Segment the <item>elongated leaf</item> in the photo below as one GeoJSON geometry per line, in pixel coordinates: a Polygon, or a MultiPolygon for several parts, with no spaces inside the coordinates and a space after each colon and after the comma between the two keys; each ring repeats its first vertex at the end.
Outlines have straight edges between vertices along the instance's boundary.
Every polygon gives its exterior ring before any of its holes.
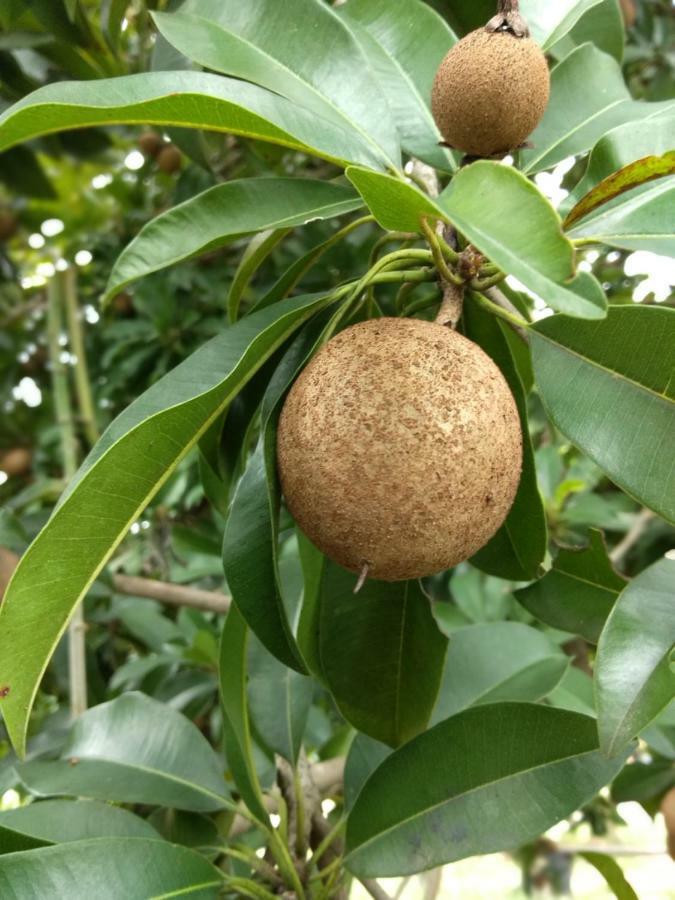
{"type": "Polygon", "coordinates": [[[442,139],[429,108],[432,84],[438,65],[457,39],[444,20],[426,4],[415,0],[352,0],[339,8],[338,12],[344,16],[369,59],[392,111],[401,139],[403,148],[412,155],[438,168],[451,171],[457,166],[451,155],[439,145],[442,139]]]}
{"type": "Polygon", "coordinates": [[[158,833],[147,821],[122,808],[91,800],[45,800],[0,813],[0,829],[8,828],[16,833],[46,844],[58,843],[102,837],[122,837],[159,838],[158,833]]]}
{"type": "Polygon", "coordinates": [[[327,563],[322,584],[320,623],[320,647],[323,672],[340,709],[347,720],[366,735],[396,747],[426,727],[438,690],[448,641],[439,631],[431,613],[429,602],[416,582],[389,583],[369,580],[357,595],[353,593],[356,577],[333,563],[327,563]]]}
{"type": "Polygon", "coordinates": [[[348,818],[346,867],[359,877],[407,875],[470,856],[514,848],[532,839],[587,801],[620,770],[621,760],[605,760],[598,751],[595,721],[579,714],[531,704],[501,703],[468,709],[428,730],[388,757],[365,784],[348,818]]]}
{"type": "Polygon", "coordinates": [[[558,59],[562,59],[570,53],[576,47],[588,42],[593,44],[604,52],[612,56],[620,63],[622,62],[625,42],[625,25],[619,0],[601,0],[585,12],[573,28],[550,48],[550,52],[558,59]]]}
{"type": "Polygon", "coordinates": [[[100,16],[101,18],[101,28],[106,39],[111,48],[114,50],[118,47],[122,24],[128,5],[127,0],[102,0],[100,16]]]}
{"type": "Polygon", "coordinates": [[[16,749],[23,751],[29,711],[48,660],[66,626],[71,613],[136,518],[175,467],[246,382],[284,340],[326,301],[319,296],[295,297],[245,319],[212,340],[149,389],[112,423],[78,472],[57,511],[24,556],[8,588],[0,612],[0,682],[4,720],[16,749]]]}
{"type": "Polygon", "coordinates": [[[363,734],[357,734],[350,747],[345,765],[344,776],[344,786],[345,806],[347,810],[351,809],[361,789],[371,775],[392,752],[388,746],[363,734]]]}
{"type": "Polygon", "coordinates": [[[396,230],[417,233],[421,232],[420,221],[422,217],[447,220],[448,216],[441,207],[416,187],[401,179],[357,167],[349,167],[345,174],[354,185],[381,226],[387,230],[396,230]]]}
{"type": "Polygon", "coordinates": [[[441,687],[431,721],[435,724],[471,706],[505,700],[535,701],[541,699],[557,686],[570,661],[549,638],[538,630],[517,622],[495,622],[461,629],[451,636],[441,687]]]}
{"type": "Polygon", "coordinates": [[[59,761],[29,761],[18,767],[20,777],[29,790],[38,795],[68,795],[120,802],[155,804],[196,811],[213,811],[231,805],[226,793],[221,763],[197,727],[180,713],[143,694],[131,692],[88,711],[77,720],[59,761]]]}
{"type": "Polygon", "coordinates": [[[640,900],[635,891],[625,877],[623,871],[615,859],[605,854],[590,852],[584,852],[579,855],[597,870],[605,879],[614,896],[619,900],[640,900]]]}
{"type": "Polygon", "coordinates": [[[281,755],[292,764],[296,764],[314,690],[312,679],[300,674],[277,660],[260,642],[254,638],[250,641],[249,654],[249,668],[248,697],[250,716],[257,735],[270,750],[281,755]]]}
{"type": "Polygon", "coordinates": [[[189,71],[153,72],[88,82],[59,82],[40,88],[5,111],[0,117],[0,151],[21,142],[52,132],[103,124],[138,123],[205,129],[242,135],[283,145],[328,159],[342,165],[352,161],[381,168],[381,161],[355,132],[348,132],[279,96],[257,86],[212,74],[189,71]]]}
{"type": "Polygon", "coordinates": [[[282,228],[278,229],[269,229],[254,236],[249,243],[234,274],[227,299],[227,307],[229,320],[233,322],[237,320],[242,298],[255,273],[268,258],[276,246],[290,233],[290,229],[282,228]]]}
{"type": "Polygon", "coordinates": [[[570,666],[559,683],[547,697],[547,702],[556,707],[570,710],[595,717],[594,689],[592,677],[584,671],[574,666],[570,666]]]}
{"type": "Polygon", "coordinates": [[[396,132],[386,100],[370,70],[369,61],[339,17],[322,0],[287,0],[282,8],[276,0],[248,0],[245,5],[236,0],[186,0],[178,13],[159,15],[155,17],[165,38],[185,55],[210,68],[264,86],[287,98],[295,105],[311,110],[315,118],[329,121],[357,137],[384,164],[400,167],[400,152],[396,132]],[[326,65],[326,47],[330,49],[330,65],[326,65]],[[297,23],[311,23],[311,28],[299,28],[297,23]],[[362,73],[362,78],[354,78],[354,72],[362,73]]]}
{"type": "Polygon", "coordinates": [[[493,537],[472,559],[473,565],[488,573],[504,579],[525,580],[536,577],[544,560],[547,547],[547,526],[543,503],[537,484],[533,447],[529,434],[526,396],[505,332],[498,320],[475,302],[469,301],[464,304],[463,320],[466,336],[480,345],[499,367],[507,381],[518,408],[523,439],[522,471],[516,497],[504,523],[493,537]]]}
{"type": "Polygon", "coordinates": [[[561,549],[550,570],[542,579],[515,593],[516,599],[535,617],[553,627],[579,635],[593,643],[597,642],[605,622],[617,598],[626,585],[626,581],[614,569],[609,559],[602,535],[599,531],[591,530],[589,546],[582,550],[561,549]]]}
{"type": "Polygon", "coordinates": [[[567,214],[591,192],[597,185],[617,172],[649,157],[667,155],[675,145],[675,115],[664,114],[650,118],[648,128],[642,122],[631,122],[615,128],[598,141],[590,154],[585,174],[567,198],[561,205],[560,210],[567,214]]]}
{"type": "Polygon", "coordinates": [[[246,688],[248,628],[237,607],[233,605],[228,614],[221,638],[219,671],[221,695],[224,719],[225,749],[229,766],[238,791],[249,810],[263,822],[269,820],[264,804],[260,784],[253,757],[246,688]]]}
{"type": "Polygon", "coordinates": [[[350,188],[310,179],[276,178],[256,178],[228,182],[214,187],[152,219],[120,254],[110,275],[104,299],[113,297],[131,281],[195,255],[217,248],[242,235],[271,228],[284,228],[347,213],[363,205],[350,188]]]}
{"type": "Polygon", "coordinates": [[[650,185],[638,188],[597,209],[572,228],[569,236],[588,239],[629,250],[644,250],[663,255],[675,255],[675,237],[672,224],[672,211],[675,200],[675,177],[671,176],[650,185]]]}
{"type": "Polygon", "coordinates": [[[675,698],[675,673],[671,667],[671,656],[675,642],[675,606],[673,602],[673,585],[675,581],[675,553],[671,553],[644,571],[623,591],[610,614],[599,641],[595,677],[598,727],[602,749],[609,756],[620,753],[627,743],[653,720],[675,698]]]}
{"type": "Polygon", "coordinates": [[[659,116],[666,110],[675,110],[675,101],[665,101],[661,103],[649,103],[633,100],[625,84],[620,67],[616,60],[589,44],[585,44],[575,50],[554,68],[551,77],[551,96],[547,110],[542,121],[530,138],[533,149],[521,152],[525,173],[533,173],[550,168],[569,156],[578,155],[593,147],[598,140],[610,130],[622,124],[659,116]],[[588,84],[593,84],[594,90],[588,90],[588,84]]]}
{"type": "Polygon", "coordinates": [[[507,272],[515,276],[528,288],[543,299],[552,308],[570,315],[588,318],[603,318],[605,314],[604,297],[599,301],[576,292],[568,280],[573,276],[574,254],[572,244],[562,233],[560,220],[549,202],[530,181],[514,169],[493,162],[479,161],[460,170],[438,201],[454,224],[475,246],[507,272]]]}
{"type": "Polygon", "coordinates": [[[675,387],[672,382],[673,350],[675,343],[675,312],[667,309],[630,307],[612,307],[607,319],[600,323],[588,323],[557,316],[541,322],[530,332],[536,381],[548,414],[559,429],[602,468],[612,480],[629,493],[671,521],[675,521],[675,477],[668,449],[674,443],[673,406],[675,387]]]}
{"type": "Polygon", "coordinates": [[[566,217],[564,227],[569,228],[573,223],[589,214],[601,206],[633,188],[653,180],[675,173],[675,151],[670,151],[662,156],[648,156],[627,166],[604,179],[598,184],[584,197],[577,204],[566,217]]]}
{"type": "Polygon", "coordinates": [[[319,316],[302,331],[287,351],[266,391],[263,403],[260,441],[248,464],[236,491],[226,528],[223,545],[223,559],[227,580],[234,599],[246,622],[266,648],[285,665],[305,673],[306,667],[296,644],[283,601],[278,568],[277,547],[280,498],[276,469],[276,431],[281,402],[295,377],[311,352],[325,323],[319,316]]]}
{"type": "Polygon", "coordinates": [[[217,900],[222,884],[222,873],[196,852],[164,841],[133,838],[107,838],[73,842],[19,853],[13,853],[0,857],[0,895],[8,897],[20,897],[24,900],[44,900],[48,897],[88,900],[104,891],[108,900],[138,900],[174,896],[188,897],[192,900],[217,900]]]}
{"type": "Polygon", "coordinates": [[[546,51],[553,46],[562,38],[569,33],[584,15],[599,4],[602,0],[559,0],[554,5],[546,0],[522,0],[521,9],[528,22],[533,37],[546,51]]]}

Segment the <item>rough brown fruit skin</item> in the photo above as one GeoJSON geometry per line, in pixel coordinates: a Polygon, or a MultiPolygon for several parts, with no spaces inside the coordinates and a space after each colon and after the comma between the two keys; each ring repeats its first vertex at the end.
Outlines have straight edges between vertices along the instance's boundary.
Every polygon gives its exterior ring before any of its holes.
{"type": "Polygon", "coordinates": [[[5,472],[9,477],[26,475],[31,470],[32,464],[32,454],[29,449],[22,447],[17,447],[0,454],[0,469],[5,472]]]}
{"type": "Polygon", "coordinates": [[[508,32],[490,32],[480,29],[469,33],[449,51],[437,70],[432,91],[432,113],[444,139],[450,146],[472,156],[487,157],[509,152],[523,144],[543,117],[549,99],[550,79],[546,58],[533,39],[516,37],[508,32]]]}
{"type": "Polygon", "coordinates": [[[158,168],[163,172],[167,174],[173,174],[180,170],[182,162],[181,152],[176,147],[171,144],[166,144],[159,152],[156,158],[158,168]]]}
{"type": "Polygon", "coordinates": [[[280,479],[288,507],[303,531],[329,558],[357,573],[367,561],[371,578],[391,581],[420,577],[442,571],[471,556],[490,539],[503,521],[514,499],[520,476],[522,449],[521,428],[515,402],[499,369],[479,347],[455,332],[437,324],[414,319],[383,318],[356,324],[337,335],[320,350],[297,379],[284,404],[279,423],[277,449],[280,479]]]}

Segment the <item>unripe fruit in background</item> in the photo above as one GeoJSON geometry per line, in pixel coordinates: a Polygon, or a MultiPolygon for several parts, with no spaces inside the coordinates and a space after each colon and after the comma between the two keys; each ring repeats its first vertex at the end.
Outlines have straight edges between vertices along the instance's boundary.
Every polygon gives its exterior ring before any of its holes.
{"type": "Polygon", "coordinates": [[[159,152],[156,159],[158,168],[166,174],[173,174],[180,170],[182,163],[182,157],[180,152],[173,144],[166,144],[159,152]]]}
{"type": "Polygon", "coordinates": [[[512,0],[499,0],[500,13],[483,28],[473,31],[456,44],[442,61],[436,74],[432,91],[432,113],[444,140],[450,146],[471,156],[484,157],[503,155],[523,145],[543,117],[549,99],[550,79],[547,61],[541,49],[529,36],[527,24],[518,12],[518,4],[512,0]]]}
{"type": "Polygon", "coordinates": [[[25,475],[30,472],[32,465],[32,454],[29,449],[22,447],[15,447],[0,454],[0,470],[4,471],[9,477],[16,477],[25,475]]]}
{"type": "Polygon", "coordinates": [[[147,156],[155,158],[165,145],[164,141],[161,135],[154,131],[146,131],[141,134],[138,140],[139,149],[147,156]]]}
{"type": "Polygon", "coordinates": [[[338,334],[315,355],[290,390],[280,417],[277,448],[280,478],[287,505],[304,533],[329,557],[350,571],[359,572],[367,565],[371,577],[391,581],[421,577],[442,571],[472,556],[499,528],[511,507],[520,478],[522,451],[520,422],[516,404],[499,369],[480,347],[445,326],[416,319],[380,318],[355,325],[338,334]]]}

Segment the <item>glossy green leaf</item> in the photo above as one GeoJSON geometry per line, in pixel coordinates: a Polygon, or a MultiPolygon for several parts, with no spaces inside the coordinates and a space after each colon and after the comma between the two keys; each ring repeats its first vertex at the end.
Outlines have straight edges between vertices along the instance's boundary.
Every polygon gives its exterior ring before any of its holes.
{"type": "Polygon", "coordinates": [[[671,656],[675,642],[675,606],[673,602],[673,585],[675,581],[675,553],[671,552],[663,559],[649,567],[633,580],[618,599],[608,619],[599,641],[595,671],[596,700],[598,712],[598,727],[602,749],[609,756],[620,753],[628,742],[652,721],[675,698],[675,673],[671,667],[671,656]]]}
{"type": "Polygon", "coordinates": [[[320,606],[321,584],[327,559],[303,533],[296,523],[296,533],[304,583],[302,601],[298,622],[297,639],[302,655],[311,674],[323,682],[320,654],[320,606]]]}
{"type": "Polygon", "coordinates": [[[429,108],[432,84],[437,67],[457,39],[444,20],[430,7],[419,0],[352,0],[337,9],[344,16],[368,58],[390,107],[401,138],[402,147],[412,155],[437,168],[451,171],[457,167],[449,152],[439,145],[442,139],[429,108]]]}
{"type": "Polygon", "coordinates": [[[520,581],[536,577],[544,560],[547,547],[547,526],[543,502],[538,489],[532,444],[529,433],[526,395],[501,322],[476,303],[470,296],[464,304],[463,321],[466,336],[481,346],[499,367],[507,382],[516,402],[520,418],[523,441],[522,471],[516,496],[504,523],[490,541],[472,557],[471,563],[489,574],[505,579],[520,581]]]}
{"type": "Polygon", "coordinates": [[[547,702],[556,707],[581,713],[588,716],[596,717],[593,679],[589,674],[575,666],[570,666],[565,673],[561,681],[550,693],[547,698],[547,702]]]}
{"type": "Polygon", "coordinates": [[[420,221],[422,217],[447,220],[447,214],[427,195],[413,185],[401,179],[366,169],[352,166],[346,169],[346,175],[359,192],[380,225],[385,229],[416,233],[421,233],[420,221]]]}
{"type": "Polygon", "coordinates": [[[0,614],[0,684],[4,698],[0,705],[14,746],[23,751],[28,714],[48,660],[66,626],[69,616],[138,515],[198,439],[221,414],[235,395],[289,335],[327,301],[317,295],[292,298],[244,319],[203,346],[138,398],[112,423],[76,475],[58,509],[22,559],[7,590],[0,614]]]}
{"type": "Polygon", "coordinates": [[[654,183],[641,186],[600,207],[572,228],[569,233],[572,238],[591,240],[629,250],[644,250],[663,255],[675,256],[675,237],[672,224],[672,211],[675,200],[675,177],[671,176],[654,183]]]}
{"type": "Polygon", "coordinates": [[[605,854],[592,852],[583,852],[579,855],[597,870],[604,878],[617,900],[640,900],[635,891],[625,877],[622,869],[614,858],[605,854]]]}
{"type": "Polygon", "coordinates": [[[247,651],[249,635],[247,624],[234,603],[228,613],[221,638],[219,671],[220,689],[223,710],[224,742],[228,764],[239,794],[251,813],[263,822],[268,822],[268,815],[265,808],[260,783],[256,769],[251,738],[246,685],[247,673],[247,651]]]}
{"type": "Polygon", "coordinates": [[[221,890],[223,874],[196,852],[164,841],[133,838],[108,838],[72,842],[44,848],[0,856],[0,896],[19,897],[23,900],[44,900],[48,897],[72,900],[88,900],[104,891],[107,900],[147,900],[153,898],[181,896],[196,900],[216,900],[221,890]]]}
{"type": "Polygon", "coordinates": [[[599,4],[602,0],[557,0],[556,4],[545,0],[522,0],[520,7],[523,14],[527,20],[533,38],[546,50],[552,47],[575,27],[582,17],[599,4]]]}
{"type": "Polygon", "coordinates": [[[255,85],[209,73],[189,71],[143,73],[116,78],[81,82],[59,82],[40,88],[5,111],[0,117],[0,150],[44,134],[102,124],[128,123],[195,128],[231,133],[278,144],[328,159],[341,165],[352,162],[381,167],[381,161],[355,132],[349,132],[280,96],[255,85]]]}
{"type": "Polygon", "coordinates": [[[344,788],[345,806],[348,811],[352,808],[361,789],[371,775],[392,752],[388,746],[363,734],[357,734],[350,747],[345,764],[344,775],[344,788]]]}
{"type": "Polygon", "coordinates": [[[675,475],[668,450],[675,436],[673,412],[675,388],[672,382],[672,348],[675,344],[675,312],[669,309],[630,307],[612,307],[605,322],[591,323],[558,316],[539,322],[531,331],[531,344],[537,385],[550,418],[559,429],[594,461],[617,484],[630,494],[671,521],[675,521],[675,475]]]}
{"type": "Polygon", "coordinates": [[[487,161],[479,161],[461,169],[441,196],[438,202],[452,222],[477,248],[506,272],[515,276],[529,289],[542,298],[551,308],[569,315],[590,318],[604,318],[605,304],[576,292],[570,281],[574,272],[574,251],[571,242],[563,235],[559,218],[550,203],[531,182],[515,169],[487,161]]]}
{"type": "Polygon", "coordinates": [[[508,702],[469,708],[418,736],[387,758],[364,785],[348,818],[346,867],[358,877],[408,875],[470,856],[512,849],[532,840],[586,802],[617,773],[623,763],[619,759],[607,760],[599,753],[595,720],[578,714],[539,705],[508,702]]]}
{"type": "Polygon", "coordinates": [[[649,762],[635,761],[625,766],[612,784],[611,792],[612,798],[616,803],[632,801],[639,802],[645,802],[659,797],[675,786],[675,769],[670,760],[653,760],[649,762]]]}
{"type": "Polygon", "coordinates": [[[250,641],[248,660],[249,664],[248,699],[251,722],[256,734],[271,751],[279,754],[291,763],[296,764],[314,692],[312,679],[286,666],[274,657],[259,641],[252,637],[250,641]]]}
{"type": "Polygon", "coordinates": [[[670,151],[662,156],[656,156],[652,155],[636,161],[605,178],[577,203],[567,216],[564,222],[564,228],[568,228],[578,220],[583,218],[601,206],[630,190],[645,183],[668,175],[675,174],[675,151],[670,151]]]}
{"type": "Polygon", "coordinates": [[[37,802],[0,813],[0,847],[3,843],[1,829],[10,829],[18,835],[37,840],[40,844],[50,844],[104,837],[123,837],[158,838],[158,833],[147,821],[125,809],[106,803],[89,800],[72,801],[55,799],[37,802]]]}
{"type": "Polygon", "coordinates": [[[533,615],[541,621],[555,628],[579,635],[593,643],[597,642],[606,620],[617,598],[626,585],[626,580],[617,573],[609,559],[602,535],[599,531],[591,530],[588,547],[580,550],[561,548],[550,571],[540,580],[514,593],[516,599],[533,615]]]}
{"type": "Polygon", "coordinates": [[[346,719],[360,731],[384,743],[397,746],[423,730],[429,719],[438,691],[448,641],[439,631],[431,612],[430,603],[417,582],[385,582],[370,580],[355,594],[356,576],[333,563],[328,563],[324,571],[321,593],[320,642],[322,670],[338,706],[346,719]]]}
{"type": "Polygon", "coordinates": [[[223,557],[226,578],[233,597],[246,622],[266,648],[284,664],[303,673],[307,670],[295,641],[283,600],[278,567],[277,548],[280,495],[276,470],[276,429],[283,398],[314,347],[325,322],[319,317],[305,328],[285,354],[268,387],[263,400],[261,434],[258,445],[249,460],[234,497],[224,536],[223,557]]]}
{"type": "Polygon", "coordinates": [[[272,228],[276,229],[302,225],[312,220],[328,218],[350,212],[363,205],[350,188],[313,179],[275,178],[255,178],[227,182],[213,187],[151,219],[120,254],[109,277],[104,299],[110,299],[132,281],[195,255],[213,250],[240,236],[272,228]]]}
{"type": "Polygon", "coordinates": [[[191,721],[166,705],[137,692],[131,692],[89,710],[77,720],[59,760],[34,760],[18,766],[19,776],[28,789],[38,796],[81,796],[118,802],[154,804],[196,811],[220,810],[231,804],[226,793],[221,763],[206,739],[191,721]]]}
{"type": "Polygon", "coordinates": [[[620,67],[616,60],[588,43],[576,49],[553,69],[551,79],[551,98],[542,122],[530,137],[533,149],[522,151],[522,159],[525,173],[533,173],[548,169],[570,156],[579,155],[593,147],[598,140],[610,130],[624,123],[652,119],[667,110],[675,110],[675,101],[652,103],[633,100],[625,84],[620,67]],[[589,84],[594,86],[593,90],[588,89],[589,84]]]}
{"type": "Polygon", "coordinates": [[[587,167],[583,177],[560,207],[564,214],[568,214],[576,204],[580,203],[597,185],[620,170],[653,156],[662,157],[669,153],[675,145],[675,115],[662,114],[651,118],[647,128],[642,122],[630,122],[613,129],[596,143],[588,159],[587,167]]]}
{"type": "Polygon", "coordinates": [[[562,59],[570,53],[576,47],[588,42],[592,43],[599,49],[612,56],[620,63],[623,58],[625,39],[625,25],[619,0],[601,0],[586,11],[571,30],[560,40],[550,48],[550,52],[558,59],[562,59]]]}
{"type": "Polygon", "coordinates": [[[400,152],[396,132],[387,103],[371,73],[368,59],[340,18],[322,0],[286,0],[282,8],[276,0],[248,0],[245,5],[236,0],[185,0],[178,13],[154,15],[163,36],[184,55],[211,69],[258,84],[285,97],[294,105],[311,111],[315,119],[325,120],[352,134],[380,160],[380,166],[400,167],[400,152]],[[326,65],[326,47],[330,47],[330,65],[326,65]],[[299,28],[297,23],[310,23],[312,28],[299,28]],[[354,72],[362,73],[362,78],[354,80],[354,72]]]}
{"type": "Polygon", "coordinates": [[[543,698],[559,683],[570,661],[545,634],[529,626],[515,622],[504,621],[471,626],[460,629],[453,634],[450,641],[441,686],[432,719],[435,724],[471,706],[507,700],[534,701],[543,698]]]}
{"type": "Polygon", "coordinates": [[[255,274],[263,263],[267,260],[274,249],[289,233],[291,229],[281,228],[279,229],[268,229],[254,236],[250,241],[233,276],[227,299],[227,306],[229,321],[233,322],[237,320],[243,296],[255,274]]]}

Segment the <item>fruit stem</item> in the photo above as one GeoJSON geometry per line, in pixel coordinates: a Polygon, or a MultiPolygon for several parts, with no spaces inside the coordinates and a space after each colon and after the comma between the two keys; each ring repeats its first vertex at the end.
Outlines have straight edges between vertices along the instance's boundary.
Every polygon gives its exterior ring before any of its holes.
{"type": "Polygon", "coordinates": [[[500,270],[495,273],[482,279],[474,279],[469,283],[472,289],[480,292],[485,290],[498,284],[506,278],[506,274],[500,270]]]}
{"type": "Polygon", "coordinates": [[[479,292],[475,292],[470,295],[484,308],[496,316],[508,322],[522,332],[529,328],[529,323],[518,316],[513,314],[499,306],[490,300],[483,294],[479,292]]]}
{"type": "Polygon", "coordinates": [[[529,37],[530,33],[528,24],[525,18],[520,13],[518,0],[498,0],[497,7],[498,13],[485,25],[485,30],[491,33],[504,32],[509,32],[516,37],[521,38],[525,38],[529,37]]]}
{"type": "Polygon", "coordinates": [[[417,299],[412,301],[400,311],[401,317],[408,317],[425,310],[439,302],[442,298],[442,294],[440,290],[435,290],[433,293],[427,294],[417,299]]]}

